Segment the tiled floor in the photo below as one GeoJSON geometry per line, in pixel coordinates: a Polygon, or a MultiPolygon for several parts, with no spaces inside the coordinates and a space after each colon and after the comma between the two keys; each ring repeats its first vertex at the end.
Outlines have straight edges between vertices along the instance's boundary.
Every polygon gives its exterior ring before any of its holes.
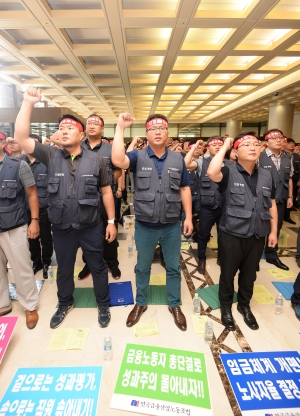
{"type": "MultiPolygon", "coordinates": [[[[274,305],[259,305],[253,298],[251,306],[260,326],[259,331],[251,331],[244,323],[234,304],[232,313],[239,328],[234,333],[226,331],[220,321],[220,310],[210,311],[202,301],[202,306],[213,319],[215,339],[211,347],[205,344],[203,335],[195,334],[192,322],[192,298],[193,290],[203,284],[218,283],[220,270],[216,263],[215,248],[208,251],[211,257],[207,262],[207,273],[205,277],[197,273],[195,269],[196,262],[192,255],[192,250],[182,253],[182,309],[187,318],[188,328],[187,332],[182,332],[176,327],[166,306],[151,305],[141,318],[141,322],[156,321],[160,335],[146,338],[135,338],[132,329],[126,327],[125,322],[131,307],[117,307],[111,308],[112,319],[108,329],[102,329],[98,326],[96,309],[73,309],[61,326],[67,328],[91,328],[84,351],[46,351],[53,332],[48,325],[57,303],[56,286],[45,282],[39,297],[39,310],[40,319],[36,328],[30,332],[26,327],[24,314],[18,302],[13,302],[13,315],[19,315],[18,323],[1,365],[0,372],[0,397],[2,397],[18,367],[30,367],[103,365],[104,369],[97,415],[114,416],[133,414],[131,413],[110,408],[110,403],[124,350],[126,343],[132,343],[203,352],[206,358],[213,412],[215,416],[241,415],[223,371],[218,372],[217,365],[220,369],[219,352],[242,351],[300,350],[300,323],[295,317],[289,301],[284,301],[284,312],[282,316],[274,315],[274,305]],[[112,336],[114,357],[112,362],[103,362],[103,337],[107,331],[112,336]]],[[[298,267],[290,252],[295,251],[297,231],[300,222],[298,213],[292,213],[292,218],[297,220],[297,226],[293,227],[285,222],[283,230],[289,235],[282,240],[286,247],[282,248],[282,261],[298,274],[298,267]]],[[[119,232],[127,234],[127,238],[120,241],[119,258],[123,281],[130,280],[135,292],[135,280],[134,275],[135,255],[130,260],[127,255],[127,246],[131,240],[132,230],[124,230],[121,226],[119,232]]],[[[257,283],[266,287],[276,297],[276,289],[271,283],[273,279],[264,269],[273,267],[261,259],[257,283]]],[[[165,269],[155,260],[152,269],[153,274],[163,273],[165,269]]],[[[90,287],[92,283],[91,277],[81,282],[76,280],[76,287],[90,287]]],[[[82,266],[81,255],[79,251],[76,266],[82,266]]],[[[41,271],[36,275],[36,279],[42,279],[41,271]]],[[[113,281],[110,275],[109,282],[113,281]]],[[[216,234],[213,229],[214,239],[216,234]]],[[[10,276],[12,282],[14,277],[10,276]]]]}

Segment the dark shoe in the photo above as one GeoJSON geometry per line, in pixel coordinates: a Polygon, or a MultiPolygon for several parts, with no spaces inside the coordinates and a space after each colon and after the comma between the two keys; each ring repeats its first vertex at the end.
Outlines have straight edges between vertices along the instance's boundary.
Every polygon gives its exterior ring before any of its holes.
{"type": "Polygon", "coordinates": [[[34,275],[39,271],[43,269],[43,265],[41,262],[40,264],[36,264],[32,266],[33,271],[34,275]]]}
{"type": "Polygon", "coordinates": [[[206,260],[199,260],[198,263],[197,270],[200,274],[204,275],[205,273],[206,264],[206,260]]]}
{"type": "Polygon", "coordinates": [[[148,305],[140,306],[137,304],[136,303],[134,307],[128,316],[126,323],[127,328],[128,327],[131,327],[135,325],[139,320],[142,314],[142,313],[146,311],[148,305]]]}
{"type": "Polygon", "coordinates": [[[84,268],[79,272],[78,276],[78,280],[83,280],[87,278],[91,274],[89,268],[87,264],[85,264],[84,268]]]}
{"type": "Polygon", "coordinates": [[[221,266],[221,260],[219,259],[217,259],[217,262],[216,262],[218,266],[221,266]]]}
{"type": "Polygon", "coordinates": [[[256,271],[259,272],[260,270],[260,265],[258,264],[256,271]]]}
{"type": "Polygon", "coordinates": [[[293,207],[289,210],[297,212],[297,209],[294,207],[293,207]]]}
{"type": "Polygon", "coordinates": [[[1,312],[0,313],[0,317],[3,316],[4,316],[12,312],[12,308],[9,309],[5,311],[1,312]]]}
{"type": "Polygon", "coordinates": [[[296,258],[296,262],[298,267],[300,268],[300,258],[296,258]]]}
{"type": "Polygon", "coordinates": [[[175,323],[178,328],[183,331],[186,331],[187,328],[186,319],[184,315],[181,310],[180,306],[177,306],[172,308],[169,306],[168,305],[168,310],[172,313],[174,320],[175,323]]]}
{"type": "Polygon", "coordinates": [[[74,305],[73,304],[71,305],[65,305],[59,306],[57,310],[52,317],[50,323],[50,328],[52,328],[53,329],[58,327],[64,320],[67,314],[72,310],[74,305]]]}
{"type": "Polygon", "coordinates": [[[290,218],[286,218],[288,219],[284,219],[284,221],[294,225],[297,223],[290,218]]]}
{"type": "Polygon", "coordinates": [[[163,268],[167,268],[166,267],[164,259],[162,259],[161,258],[160,263],[163,268]]]}
{"type": "Polygon", "coordinates": [[[232,314],[231,307],[229,306],[221,306],[221,320],[226,329],[227,329],[230,331],[235,331],[236,329],[234,321],[232,314]]]}
{"type": "Polygon", "coordinates": [[[33,329],[37,324],[39,317],[37,311],[37,310],[30,311],[26,310],[25,312],[26,316],[26,325],[28,329],[33,329]]]}
{"type": "Polygon", "coordinates": [[[289,267],[282,263],[279,259],[280,258],[275,258],[277,259],[266,259],[266,262],[274,265],[278,268],[285,270],[289,270],[289,267]]]}
{"type": "Polygon", "coordinates": [[[121,276],[121,272],[119,268],[118,267],[114,267],[116,268],[111,269],[112,278],[116,280],[119,280],[121,276]]]}
{"type": "Polygon", "coordinates": [[[48,278],[48,267],[50,267],[46,264],[44,264],[43,267],[43,278],[46,279],[48,278]]]}
{"type": "Polygon", "coordinates": [[[300,305],[298,302],[297,304],[293,303],[291,305],[295,312],[296,317],[300,322],[300,305]]]}
{"type": "Polygon", "coordinates": [[[110,311],[108,306],[99,306],[98,309],[98,322],[100,326],[101,327],[103,328],[108,326],[110,322],[111,318],[111,316],[110,311]]]}
{"type": "Polygon", "coordinates": [[[249,306],[242,306],[238,305],[237,308],[238,312],[242,314],[244,319],[244,321],[250,329],[255,330],[259,329],[259,326],[249,306]]]}

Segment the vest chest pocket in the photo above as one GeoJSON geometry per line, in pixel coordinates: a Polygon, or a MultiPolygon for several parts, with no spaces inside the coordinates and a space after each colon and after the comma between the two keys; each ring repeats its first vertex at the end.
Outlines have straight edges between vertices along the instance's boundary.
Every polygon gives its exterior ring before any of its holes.
{"type": "Polygon", "coordinates": [[[47,181],[47,175],[45,174],[38,174],[36,185],[37,187],[41,187],[46,188],[48,184],[47,181]]]}
{"type": "Polygon", "coordinates": [[[270,222],[271,219],[273,218],[269,212],[261,212],[259,213],[260,217],[260,222],[258,232],[258,237],[262,237],[267,236],[270,232],[271,227],[270,222]]]}
{"type": "Polygon", "coordinates": [[[286,180],[288,181],[290,177],[290,168],[289,166],[285,166],[284,170],[285,180],[286,180]]]}
{"type": "Polygon", "coordinates": [[[210,188],[211,186],[211,181],[209,177],[203,177],[201,181],[201,187],[204,188],[210,188]]]}
{"type": "Polygon", "coordinates": [[[166,213],[165,211],[166,218],[176,218],[180,216],[181,204],[181,198],[179,194],[166,194],[166,213]]]}
{"type": "Polygon", "coordinates": [[[100,219],[99,200],[100,199],[84,199],[82,200],[78,200],[78,222],[81,224],[92,224],[96,222],[100,219]]]}
{"type": "Polygon", "coordinates": [[[251,223],[251,221],[252,211],[250,211],[238,208],[233,208],[227,207],[227,211],[226,228],[227,229],[229,233],[235,233],[240,235],[244,235],[248,234],[251,223]]]}
{"type": "Polygon", "coordinates": [[[270,208],[272,207],[271,192],[271,191],[264,189],[262,189],[263,197],[263,203],[265,208],[270,208]]]}
{"type": "Polygon", "coordinates": [[[212,190],[205,189],[201,189],[200,192],[200,205],[202,206],[213,207],[215,204],[215,192],[212,190]]]}
{"type": "Polygon", "coordinates": [[[95,178],[85,178],[85,192],[88,196],[89,198],[89,195],[93,195],[94,198],[96,194],[97,196],[97,179],[95,178]]]}
{"type": "Polygon", "coordinates": [[[0,197],[3,198],[7,198],[11,199],[16,198],[17,187],[17,183],[12,181],[3,181],[0,190],[0,197]]]}
{"type": "Polygon", "coordinates": [[[48,191],[50,194],[54,194],[58,192],[60,182],[60,178],[49,178],[48,181],[48,191]]]}
{"type": "Polygon", "coordinates": [[[230,204],[232,205],[243,206],[245,203],[245,190],[241,188],[230,188],[230,204]]]}
{"type": "Polygon", "coordinates": [[[176,172],[170,171],[169,174],[169,180],[170,188],[174,190],[179,190],[180,188],[180,182],[181,176],[180,174],[176,172]]]}
{"type": "Polygon", "coordinates": [[[64,201],[62,200],[57,200],[49,199],[48,208],[48,213],[49,221],[53,224],[58,224],[61,222],[63,211],[63,205],[64,201]]]}
{"type": "Polygon", "coordinates": [[[150,188],[151,172],[143,171],[141,172],[137,172],[136,175],[137,185],[138,189],[145,190],[143,189],[148,189],[150,188]]]}

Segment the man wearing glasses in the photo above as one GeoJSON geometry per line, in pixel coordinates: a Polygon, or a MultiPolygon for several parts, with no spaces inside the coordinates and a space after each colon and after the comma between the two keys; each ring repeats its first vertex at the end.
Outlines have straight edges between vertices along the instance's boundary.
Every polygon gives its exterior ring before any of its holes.
{"type": "Polygon", "coordinates": [[[130,328],[138,322],[142,314],[147,308],[147,293],[150,276],[150,271],[156,245],[160,242],[164,257],[166,269],[166,285],[170,311],[178,328],[184,332],[187,328],[186,319],[179,306],[181,297],[181,279],[179,262],[180,258],[180,246],[181,242],[180,221],[181,201],[186,214],[183,235],[192,235],[192,201],[188,175],[182,156],[166,148],[168,137],[168,121],[165,116],[158,114],[150,115],[146,122],[146,138],[149,145],[141,151],[134,150],[125,154],[124,147],[124,130],[132,125],[133,119],[130,114],[126,113],[119,116],[112,148],[112,160],[115,165],[123,169],[131,168],[135,177],[135,184],[134,205],[136,218],[135,237],[138,255],[136,269],[136,284],[137,290],[135,306],[128,316],[126,324],[130,328]]]}
{"type": "MultiPolygon", "coordinates": [[[[279,236],[283,221],[285,209],[284,207],[291,208],[293,204],[293,183],[292,178],[293,174],[293,170],[291,166],[291,160],[290,156],[281,151],[282,144],[284,137],[282,131],[275,129],[266,131],[263,137],[267,144],[266,152],[262,152],[259,159],[259,166],[264,169],[269,171],[271,174],[275,185],[276,191],[275,197],[278,214],[278,218],[277,231],[279,236]]],[[[265,249],[266,262],[273,264],[277,267],[284,270],[289,270],[288,266],[281,262],[277,255],[278,245],[271,247],[266,244],[265,249]]]]}
{"type": "Polygon", "coordinates": [[[219,228],[219,241],[222,254],[221,271],[219,286],[219,298],[221,306],[221,320],[225,327],[232,332],[236,329],[231,310],[234,292],[234,277],[239,269],[238,287],[238,312],[242,314],[245,322],[250,329],[257,330],[259,326],[250,308],[250,301],[252,297],[256,273],[265,243],[265,237],[268,236],[267,245],[274,248],[277,243],[277,213],[275,199],[275,191],[271,174],[263,169],[257,166],[256,162],[260,154],[260,142],[253,132],[239,134],[234,140],[228,137],[219,151],[211,161],[207,171],[208,176],[219,185],[219,190],[223,197],[222,213],[219,228]],[[238,163],[221,167],[226,151],[232,148],[232,143],[237,155],[238,163]]]}

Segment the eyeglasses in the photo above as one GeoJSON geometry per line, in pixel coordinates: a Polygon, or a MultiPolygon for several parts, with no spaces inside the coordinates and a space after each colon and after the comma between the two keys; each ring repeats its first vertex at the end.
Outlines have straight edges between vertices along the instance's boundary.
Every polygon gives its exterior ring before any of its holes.
{"type": "Polygon", "coordinates": [[[162,132],[167,130],[167,127],[163,126],[157,127],[152,126],[154,127],[149,128],[147,131],[147,132],[151,131],[149,132],[154,132],[158,131],[162,132]]]}
{"type": "Polygon", "coordinates": [[[87,123],[87,126],[94,127],[102,127],[102,125],[98,123],[87,123]]]}
{"type": "Polygon", "coordinates": [[[283,140],[285,138],[282,136],[276,136],[272,137],[269,137],[268,141],[269,140],[275,140],[273,141],[277,140],[275,141],[279,140],[283,140]]]}
{"type": "Polygon", "coordinates": [[[260,142],[256,142],[258,143],[245,143],[238,146],[238,148],[243,147],[249,148],[250,147],[259,148],[261,146],[260,142]]]}

